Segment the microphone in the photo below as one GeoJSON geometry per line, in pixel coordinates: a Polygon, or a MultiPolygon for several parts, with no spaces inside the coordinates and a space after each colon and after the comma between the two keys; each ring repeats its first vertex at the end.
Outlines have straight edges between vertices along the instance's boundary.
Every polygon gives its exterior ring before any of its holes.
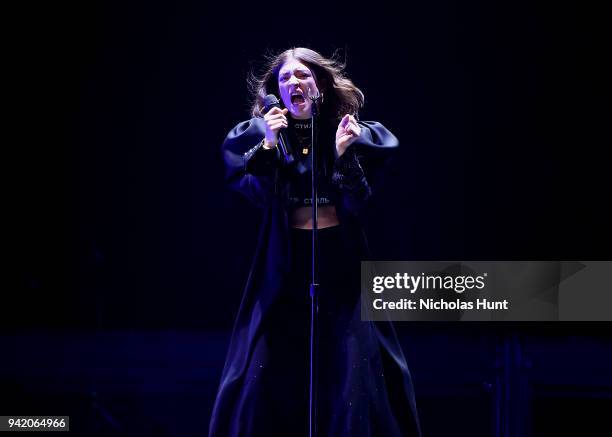
{"type": "MultiPolygon", "coordinates": [[[[284,160],[287,165],[292,164],[295,160],[292,154],[290,147],[290,143],[288,142],[284,131],[281,129],[278,135],[279,141],[278,139],[279,148],[284,160]]],[[[280,108],[280,102],[274,94],[268,94],[263,98],[264,111],[265,113],[269,112],[272,108],[276,107],[280,108]]]]}

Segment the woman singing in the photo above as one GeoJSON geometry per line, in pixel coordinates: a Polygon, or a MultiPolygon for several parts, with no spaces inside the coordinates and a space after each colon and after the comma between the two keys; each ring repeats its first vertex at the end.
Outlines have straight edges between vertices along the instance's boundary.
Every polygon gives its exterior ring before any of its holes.
{"type": "Polygon", "coordinates": [[[313,105],[318,109],[317,158],[320,298],[318,316],[317,435],[326,437],[357,436],[387,437],[420,435],[410,375],[398,341],[390,323],[360,321],[360,259],[367,257],[366,244],[359,220],[388,153],[398,146],[397,138],[378,122],[358,121],[358,112],[364,101],[363,93],[345,76],[342,65],[307,48],[293,48],[269,60],[265,73],[252,81],[254,100],[251,119],[240,123],[229,133],[222,147],[229,184],[263,209],[264,217],[258,245],[236,321],[210,424],[210,437],[266,436],[307,436],[309,427],[309,359],[312,214],[311,178],[312,174],[311,123],[313,105]],[[280,107],[265,108],[269,93],[280,97],[280,107]],[[293,161],[286,160],[283,145],[288,149],[293,161]],[[282,132],[286,143],[278,145],[282,132]],[[315,104],[311,96],[321,97],[315,104]]]}

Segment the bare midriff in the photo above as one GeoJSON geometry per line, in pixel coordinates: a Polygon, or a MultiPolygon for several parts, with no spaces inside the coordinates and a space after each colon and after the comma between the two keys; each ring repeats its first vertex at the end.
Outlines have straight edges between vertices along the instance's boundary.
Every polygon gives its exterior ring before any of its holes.
{"type": "MultiPolygon", "coordinates": [[[[290,218],[290,224],[292,228],[307,229],[313,229],[312,211],[312,207],[308,206],[302,206],[304,207],[299,207],[292,211],[290,218]]],[[[339,221],[336,212],[336,208],[332,205],[318,207],[317,225],[320,229],[339,225],[339,221]]]]}

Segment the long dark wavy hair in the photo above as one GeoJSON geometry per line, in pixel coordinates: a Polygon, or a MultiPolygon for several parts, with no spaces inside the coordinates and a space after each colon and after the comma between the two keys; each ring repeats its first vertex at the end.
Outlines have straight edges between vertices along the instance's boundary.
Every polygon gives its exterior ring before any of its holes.
{"type": "Polygon", "coordinates": [[[326,58],[317,52],[307,48],[297,47],[285,51],[280,54],[266,57],[266,63],[261,74],[257,75],[252,72],[249,78],[249,86],[252,97],[252,117],[263,117],[263,98],[270,93],[279,96],[278,81],[278,72],[285,62],[291,59],[296,59],[305,65],[312,71],[318,87],[323,96],[323,100],[320,104],[320,114],[322,118],[332,122],[338,122],[346,113],[358,117],[359,109],[364,105],[364,95],[344,73],[345,65],[334,56],[326,58]]]}

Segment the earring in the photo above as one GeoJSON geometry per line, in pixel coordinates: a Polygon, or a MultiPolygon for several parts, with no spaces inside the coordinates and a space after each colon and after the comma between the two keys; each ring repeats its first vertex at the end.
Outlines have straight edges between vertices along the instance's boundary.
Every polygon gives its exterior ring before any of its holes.
{"type": "Polygon", "coordinates": [[[324,101],[324,94],[322,91],[320,94],[320,103],[323,103],[324,101]]]}

